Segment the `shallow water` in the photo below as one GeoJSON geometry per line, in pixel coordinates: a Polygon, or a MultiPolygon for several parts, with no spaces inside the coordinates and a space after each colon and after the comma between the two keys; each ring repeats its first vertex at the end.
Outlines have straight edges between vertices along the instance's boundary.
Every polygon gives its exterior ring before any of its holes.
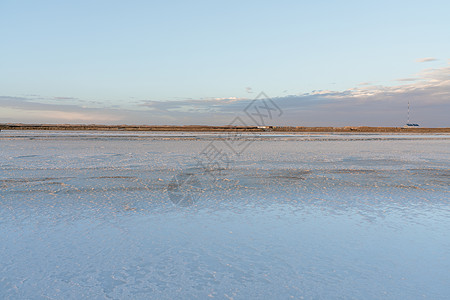
{"type": "Polygon", "coordinates": [[[260,298],[349,299],[448,299],[450,292],[450,135],[340,134],[228,134],[89,132],[37,132],[1,131],[0,139],[0,298],[75,299],[149,299],[200,298],[237,299],[260,298]],[[211,160],[212,148],[227,154],[227,160],[211,160]]]}

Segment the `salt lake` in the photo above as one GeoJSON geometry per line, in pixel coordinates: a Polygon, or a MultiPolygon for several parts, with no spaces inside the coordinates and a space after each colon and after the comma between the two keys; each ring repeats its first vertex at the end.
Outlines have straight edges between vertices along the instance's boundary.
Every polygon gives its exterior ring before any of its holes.
{"type": "Polygon", "coordinates": [[[180,299],[205,298],[232,299],[449,299],[450,293],[450,135],[377,134],[280,134],[272,132],[260,134],[227,134],[164,132],[89,132],[1,131],[0,139],[0,299],[180,299]]]}

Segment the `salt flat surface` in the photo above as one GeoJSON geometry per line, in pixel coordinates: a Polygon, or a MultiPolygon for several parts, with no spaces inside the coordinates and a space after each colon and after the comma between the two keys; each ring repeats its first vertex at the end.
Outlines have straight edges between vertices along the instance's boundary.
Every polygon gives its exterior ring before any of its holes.
{"type": "Polygon", "coordinates": [[[198,133],[63,132],[1,131],[0,139],[0,299],[178,299],[182,298],[257,299],[449,299],[450,290],[450,135],[340,134],[245,134],[239,135],[198,133]],[[227,163],[210,164],[212,147],[227,154],[227,163]]]}

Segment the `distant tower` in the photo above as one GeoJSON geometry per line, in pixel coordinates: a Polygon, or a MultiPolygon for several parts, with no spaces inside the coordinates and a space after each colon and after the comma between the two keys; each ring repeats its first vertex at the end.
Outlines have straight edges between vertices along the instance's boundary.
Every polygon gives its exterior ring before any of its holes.
{"type": "Polygon", "coordinates": [[[407,117],[407,121],[406,125],[402,126],[405,128],[417,127],[420,125],[413,123],[415,124],[411,123],[410,122],[410,102],[408,99],[408,106],[407,117]]]}
{"type": "Polygon", "coordinates": [[[407,120],[407,124],[410,124],[410,102],[408,99],[408,105],[407,120]]]}

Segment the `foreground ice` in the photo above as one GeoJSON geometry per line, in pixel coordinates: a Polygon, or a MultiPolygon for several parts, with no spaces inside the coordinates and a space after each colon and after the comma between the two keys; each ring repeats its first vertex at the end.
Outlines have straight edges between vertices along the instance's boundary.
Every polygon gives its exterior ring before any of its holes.
{"type": "Polygon", "coordinates": [[[181,133],[21,132],[7,131],[0,134],[0,299],[149,299],[205,298],[232,299],[264,298],[281,299],[298,298],[311,299],[349,298],[360,299],[448,299],[450,295],[450,135],[341,135],[270,134],[233,136],[226,135],[181,133]],[[228,153],[227,165],[203,166],[211,157],[211,145],[228,153]]]}

